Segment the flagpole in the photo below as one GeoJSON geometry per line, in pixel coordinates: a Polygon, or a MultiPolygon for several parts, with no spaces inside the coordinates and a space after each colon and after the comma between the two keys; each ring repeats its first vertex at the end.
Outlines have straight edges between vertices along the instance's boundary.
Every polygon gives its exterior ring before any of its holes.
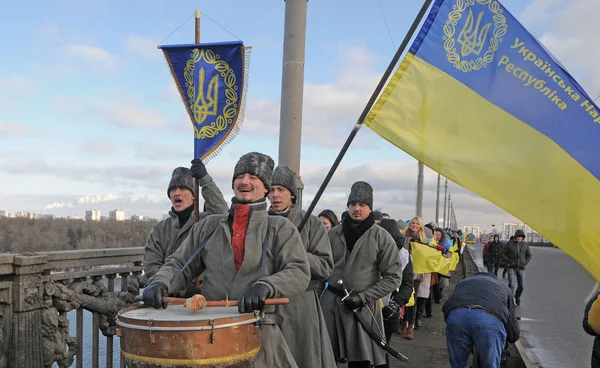
{"type": "Polygon", "coordinates": [[[447,212],[447,198],[448,192],[447,194],[448,188],[448,179],[446,178],[445,180],[444,189],[443,216],[443,221],[442,221],[444,230],[447,226],[448,228],[446,220],[447,212]]]}
{"type": "Polygon", "coordinates": [[[440,183],[441,177],[439,173],[438,172],[437,181],[437,185],[436,202],[435,221],[436,224],[440,225],[439,220],[439,209],[440,189],[440,183]]]}
{"type": "Polygon", "coordinates": [[[425,0],[424,3],[399,47],[366,105],[348,137],[321,185],[305,214],[298,230],[301,231],[327,186],[342,160],[349,147],[359,130],[362,126],[367,115],[371,109],[390,76],[422,19],[426,13],[430,5],[433,0],[425,0]]]}
{"type": "MultiPolygon", "coordinates": [[[[200,193],[199,186],[199,182],[198,178],[194,178],[194,222],[197,223],[199,222],[199,199],[200,193]]],[[[195,14],[195,44],[200,44],[200,17],[201,13],[199,9],[196,9],[195,14]]]]}
{"type": "Polygon", "coordinates": [[[422,218],[423,216],[423,197],[424,175],[424,165],[423,163],[419,161],[418,164],[418,170],[417,191],[416,212],[416,216],[422,218]]]}
{"type": "Polygon", "coordinates": [[[446,223],[448,224],[448,227],[451,227],[450,218],[451,218],[450,213],[451,215],[451,195],[449,192],[448,195],[447,200],[448,204],[448,208],[447,219],[446,223]]]}
{"type": "MultiPolygon", "coordinates": [[[[194,223],[198,223],[200,219],[199,218],[200,213],[199,206],[200,189],[199,188],[199,179],[194,177],[194,223]]],[[[200,44],[200,21],[201,11],[197,8],[195,11],[195,44],[200,44]]],[[[201,283],[200,276],[197,276],[194,281],[196,289],[200,289],[201,283]]]]}

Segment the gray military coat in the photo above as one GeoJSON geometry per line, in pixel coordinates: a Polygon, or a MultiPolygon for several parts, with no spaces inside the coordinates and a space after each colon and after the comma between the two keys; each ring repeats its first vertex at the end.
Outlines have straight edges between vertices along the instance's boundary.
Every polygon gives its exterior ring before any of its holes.
{"type": "MultiPolygon", "coordinates": [[[[175,252],[183,241],[187,236],[194,222],[193,214],[181,228],[178,217],[174,212],[169,211],[169,217],[154,225],[145,245],[144,268],[144,272],[147,278],[153,277],[164,263],[167,257],[175,252]]],[[[211,176],[207,174],[199,181],[202,195],[205,201],[206,212],[200,213],[200,220],[211,214],[225,214],[228,210],[228,205],[224,198],[222,193],[213,181],[211,176]]]]}
{"type": "Polygon", "coordinates": [[[330,338],[335,356],[341,358],[346,358],[350,361],[370,361],[375,365],[385,364],[385,351],[374,342],[354,317],[353,312],[345,307],[340,297],[328,289],[337,286],[337,282],[342,279],[347,290],[357,293],[367,303],[360,312],[366,320],[372,323],[370,327],[384,337],[384,327],[379,300],[393,291],[402,283],[402,270],[398,250],[393,239],[386,230],[379,226],[375,225],[368,229],[358,240],[350,253],[347,249],[341,225],[330,230],[329,235],[335,262],[334,272],[328,280],[330,285],[321,298],[321,302],[330,338]]]}
{"type": "MultiPolygon", "coordinates": [[[[294,358],[300,368],[327,368],[337,366],[334,357],[318,295],[316,289],[327,280],[333,271],[333,259],[327,231],[318,218],[311,215],[300,233],[307,255],[310,266],[311,280],[308,288],[305,292],[290,298],[290,304],[279,307],[278,312],[285,318],[281,329],[294,358]]],[[[293,207],[286,217],[298,228],[305,213],[299,209],[293,207]]]]}
{"type": "MultiPolygon", "coordinates": [[[[188,284],[198,275],[204,272],[205,277],[202,287],[202,293],[209,300],[239,299],[245,290],[257,282],[267,285],[271,291],[271,298],[290,297],[304,292],[308,286],[310,278],[310,268],[300,235],[294,225],[285,218],[268,215],[265,206],[264,209],[251,212],[245,240],[245,254],[239,273],[235,270],[233,250],[231,244],[231,232],[228,220],[229,215],[222,216],[216,215],[209,216],[193,226],[189,235],[174,254],[167,258],[166,262],[150,281],[163,283],[169,286],[169,293],[178,290],[188,284]],[[208,238],[206,245],[178,278],[172,279],[182,267],[193,251],[208,238]],[[266,258],[264,264],[264,277],[260,279],[263,242],[266,238],[266,258]]],[[[297,367],[278,326],[265,324],[260,327],[261,349],[254,366],[260,368],[283,367],[297,367]]]]}

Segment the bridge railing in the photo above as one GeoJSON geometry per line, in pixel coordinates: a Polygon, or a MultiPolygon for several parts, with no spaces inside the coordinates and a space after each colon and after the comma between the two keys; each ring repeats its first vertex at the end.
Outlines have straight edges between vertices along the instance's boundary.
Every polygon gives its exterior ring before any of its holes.
{"type": "Polygon", "coordinates": [[[142,271],[143,247],[64,251],[27,254],[0,254],[0,367],[17,368],[51,367],[55,364],[62,368],[71,367],[74,362],[77,368],[83,367],[83,356],[91,356],[93,368],[100,366],[100,332],[106,337],[106,346],[103,366],[112,367],[113,357],[113,337],[116,333],[115,319],[118,311],[133,303],[145,281],[142,271]],[[70,336],[67,314],[70,310],[76,312],[76,336],[70,336]],[[92,330],[84,331],[84,309],[92,313],[92,330]],[[83,350],[83,336],[91,332],[92,337],[91,352],[83,350]],[[115,291],[115,284],[120,285],[120,290],[115,291]]]}

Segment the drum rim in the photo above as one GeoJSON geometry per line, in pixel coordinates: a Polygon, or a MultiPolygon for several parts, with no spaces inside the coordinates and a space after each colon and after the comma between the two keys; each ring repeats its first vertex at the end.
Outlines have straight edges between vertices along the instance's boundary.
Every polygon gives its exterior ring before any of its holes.
{"type": "MultiPolygon", "coordinates": [[[[153,331],[190,331],[213,330],[226,328],[238,326],[255,323],[260,321],[260,317],[254,317],[249,319],[236,322],[232,322],[223,324],[206,325],[190,326],[156,326],[140,325],[127,323],[117,319],[117,325],[126,328],[138,330],[153,331]]],[[[170,320],[169,323],[173,323],[170,320]]]]}
{"type": "Polygon", "coordinates": [[[244,361],[245,360],[256,358],[261,349],[260,343],[259,346],[251,351],[230,356],[199,359],[181,359],[163,358],[147,357],[134,354],[121,350],[121,352],[126,359],[133,360],[138,362],[156,364],[171,365],[175,366],[180,365],[185,365],[187,366],[191,364],[196,365],[230,364],[244,361]]]}

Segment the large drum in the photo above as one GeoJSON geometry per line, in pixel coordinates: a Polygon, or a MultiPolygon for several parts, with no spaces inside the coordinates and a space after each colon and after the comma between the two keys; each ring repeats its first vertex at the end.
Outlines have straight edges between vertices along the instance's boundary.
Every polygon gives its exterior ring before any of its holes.
{"type": "Polygon", "coordinates": [[[171,305],[165,309],[158,309],[136,306],[125,309],[120,312],[117,321],[122,355],[126,361],[127,367],[134,368],[179,367],[250,367],[260,350],[260,339],[258,327],[259,316],[252,314],[239,314],[236,307],[208,307],[192,314],[182,306],[171,305]]]}

